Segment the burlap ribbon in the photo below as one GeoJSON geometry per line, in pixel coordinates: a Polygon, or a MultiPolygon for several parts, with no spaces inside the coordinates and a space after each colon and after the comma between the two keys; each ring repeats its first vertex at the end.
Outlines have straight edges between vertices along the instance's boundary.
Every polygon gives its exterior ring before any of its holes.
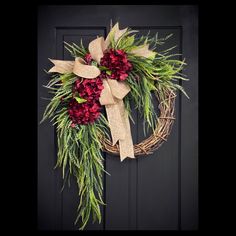
{"type": "MultiPolygon", "coordinates": [[[[124,107],[123,98],[129,93],[130,89],[129,85],[126,82],[109,79],[103,79],[104,90],[103,88],[99,101],[100,101],[101,105],[105,105],[106,111],[111,133],[113,145],[115,145],[119,140],[120,156],[121,162],[127,157],[134,158],[134,152],[130,126],[129,120],[127,112],[124,107]]],[[[95,78],[100,75],[100,71],[98,67],[91,65],[86,65],[84,60],[78,57],[73,61],[67,61],[48,59],[55,65],[48,72],[68,73],[72,72],[77,75],[83,78],[91,79],[95,78]]],[[[90,42],[88,48],[92,58],[100,65],[100,60],[103,56],[105,50],[109,47],[111,36],[116,42],[128,29],[119,30],[119,25],[117,22],[111,30],[105,41],[103,37],[100,37],[90,42]]],[[[147,57],[151,56],[153,52],[148,50],[148,46],[147,44],[132,50],[131,53],[141,56],[147,57]]]]}

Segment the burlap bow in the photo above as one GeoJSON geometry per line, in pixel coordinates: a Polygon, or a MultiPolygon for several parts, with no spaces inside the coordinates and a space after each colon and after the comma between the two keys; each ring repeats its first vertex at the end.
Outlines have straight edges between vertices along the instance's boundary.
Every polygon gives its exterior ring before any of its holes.
{"type": "MultiPolygon", "coordinates": [[[[135,158],[129,120],[127,112],[124,107],[123,98],[129,93],[130,89],[129,85],[126,82],[109,79],[103,79],[104,90],[103,88],[99,101],[100,101],[101,105],[105,105],[106,111],[111,133],[113,145],[115,145],[119,140],[120,156],[122,162],[126,157],[135,158]]],[[[49,59],[55,66],[50,69],[49,72],[68,73],[72,72],[77,75],[83,78],[91,79],[95,78],[100,75],[100,71],[98,67],[91,65],[86,65],[85,61],[81,58],[76,58],[75,61],[69,61],[55,60],[49,59]]],[[[128,29],[119,30],[119,25],[117,22],[111,30],[105,41],[103,37],[100,37],[90,42],[88,48],[92,58],[100,65],[100,60],[103,56],[105,51],[108,47],[110,43],[110,38],[114,37],[115,43],[128,29]]],[[[153,52],[148,49],[148,44],[142,46],[131,51],[133,53],[139,56],[147,57],[151,56],[153,52]]]]}

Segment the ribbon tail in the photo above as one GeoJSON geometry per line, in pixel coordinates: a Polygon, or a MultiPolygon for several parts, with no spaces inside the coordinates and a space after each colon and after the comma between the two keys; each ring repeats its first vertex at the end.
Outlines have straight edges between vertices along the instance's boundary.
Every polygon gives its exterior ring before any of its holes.
{"type": "Polygon", "coordinates": [[[107,79],[103,79],[103,87],[104,87],[101,93],[99,100],[101,105],[108,105],[115,104],[115,101],[111,92],[110,85],[109,87],[108,81],[107,79]]]}
{"type": "Polygon", "coordinates": [[[55,65],[47,72],[57,72],[62,74],[67,73],[71,73],[73,71],[74,63],[73,61],[68,61],[49,59],[51,58],[48,59],[55,65]]]}
{"type": "Polygon", "coordinates": [[[118,103],[119,108],[120,112],[125,128],[125,135],[124,139],[120,139],[119,142],[120,153],[120,157],[121,163],[125,158],[129,157],[130,158],[135,158],[134,154],[133,143],[131,132],[130,124],[129,120],[128,113],[125,109],[124,103],[123,100],[119,100],[118,103]]]}
{"type": "Polygon", "coordinates": [[[115,104],[105,105],[106,112],[107,114],[107,118],[109,123],[112,139],[112,145],[114,145],[116,144],[118,140],[125,139],[125,134],[126,132],[122,117],[120,113],[119,103],[115,103],[115,104]]]}
{"type": "Polygon", "coordinates": [[[122,99],[130,90],[129,86],[125,83],[114,80],[108,79],[104,79],[103,82],[104,89],[103,90],[101,96],[99,100],[102,105],[105,105],[106,112],[112,138],[112,145],[115,145],[119,140],[120,158],[122,162],[126,157],[135,158],[134,153],[133,144],[130,126],[128,112],[126,111],[124,103],[122,99]]]}

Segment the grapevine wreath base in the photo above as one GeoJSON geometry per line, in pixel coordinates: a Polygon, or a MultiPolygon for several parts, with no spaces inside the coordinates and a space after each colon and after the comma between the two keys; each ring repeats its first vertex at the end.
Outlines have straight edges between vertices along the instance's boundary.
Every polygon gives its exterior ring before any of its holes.
{"type": "MultiPolygon", "coordinates": [[[[161,146],[164,141],[167,141],[167,138],[170,133],[174,119],[174,115],[175,99],[176,95],[175,94],[172,90],[166,90],[165,93],[165,100],[161,101],[157,93],[154,94],[159,102],[159,106],[158,107],[160,112],[160,116],[158,118],[156,122],[156,127],[152,135],[147,138],[141,142],[137,144],[134,145],[134,152],[135,156],[146,155],[151,154],[161,146]]],[[[101,134],[101,142],[103,147],[103,151],[114,155],[119,155],[120,150],[118,144],[114,145],[112,145],[112,141],[106,138],[105,136],[101,134]]]]}
{"type": "Polygon", "coordinates": [[[106,173],[102,151],[119,156],[121,161],[127,158],[134,158],[138,156],[151,154],[162,145],[170,133],[174,118],[175,99],[178,90],[187,96],[183,88],[177,81],[182,80],[187,80],[182,72],[185,62],[175,58],[180,54],[169,54],[173,47],[163,51],[156,47],[163,44],[170,36],[163,38],[146,36],[134,37],[137,31],[126,28],[121,30],[117,22],[106,37],[98,37],[90,42],[87,48],[84,47],[82,41],[80,46],[74,43],[70,44],[65,42],[65,47],[74,59],[69,61],[54,59],[49,59],[54,65],[48,72],[53,74],[46,87],[53,96],[49,99],[50,101],[45,110],[42,121],[49,118],[56,127],[57,139],[57,160],[56,167],[61,167],[64,184],[73,175],[78,186],[79,201],[75,223],[80,223],[80,230],[84,229],[90,218],[101,223],[102,218],[100,206],[105,204],[103,197],[103,174],[106,173]],[[136,109],[143,120],[143,129],[145,137],[147,132],[151,130],[152,134],[140,143],[134,145],[130,125],[130,119],[132,122],[132,108],[136,109]],[[153,101],[156,96],[158,104],[158,113],[154,110],[155,105],[153,101]],[[102,113],[103,106],[106,113],[102,113]]]}

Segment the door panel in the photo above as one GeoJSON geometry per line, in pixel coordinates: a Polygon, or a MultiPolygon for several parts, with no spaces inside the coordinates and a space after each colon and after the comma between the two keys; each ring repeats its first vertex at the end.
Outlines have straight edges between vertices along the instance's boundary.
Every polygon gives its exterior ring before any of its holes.
{"type": "MultiPolygon", "coordinates": [[[[137,229],[146,230],[164,229],[165,230],[178,230],[178,157],[179,159],[178,150],[178,140],[179,126],[174,123],[173,127],[167,142],[166,142],[155,152],[151,155],[142,157],[137,159],[137,197],[138,195],[137,204],[137,229]]],[[[180,45],[181,39],[181,27],[163,27],[154,26],[150,27],[136,27],[140,32],[140,34],[147,34],[148,30],[153,37],[157,31],[160,38],[161,38],[173,33],[173,35],[159,50],[164,50],[173,46],[174,45],[180,45]]],[[[178,97],[175,106],[175,115],[177,121],[179,118],[179,102],[178,97]]],[[[145,138],[142,129],[139,129],[138,138],[140,141],[145,138]]],[[[172,52],[178,54],[182,52],[179,46],[172,52]]],[[[156,107],[159,106],[155,98],[153,98],[156,103],[156,107]]],[[[140,120],[139,124],[142,124],[142,120],[140,120]]]]}
{"type": "MultiPolygon", "coordinates": [[[[47,91],[41,87],[48,82],[49,76],[42,71],[53,65],[46,58],[52,58],[70,60],[72,56],[63,48],[63,41],[70,43],[80,43],[81,37],[85,46],[98,35],[105,37],[110,27],[110,19],[114,23],[119,21],[121,28],[129,26],[140,31],[139,35],[149,33],[153,36],[157,31],[161,38],[173,32],[172,37],[162,46],[157,50],[163,50],[171,46],[178,45],[172,53],[182,53],[187,60],[188,66],[185,73],[191,80],[183,84],[191,100],[187,99],[179,93],[176,100],[175,115],[176,119],[173,126],[172,131],[168,139],[156,152],[148,156],[141,156],[134,160],[126,159],[121,163],[119,157],[104,153],[105,168],[112,176],[104,175],[104,199],[107,205],[102,208],[102,224],[88,224],[85,230],[194,230],[198,228],[198,181],[197,177],[198,141],[198,90],[197,17],[197,6],[144,6],[97,6],[93,6],[45,6],[39,7],[38,14],[38,117],[40,121],[47,102],[39,97],[48,97],[47,91]]],[[[56,160],[56,148],[55,130],[48,121],[38,126],[38,229],[43,230],[76,230],[74,223],[78,203],[77,188],[75,181],[71,178],[69,189],[66,185],[62,194],[60,191],[63,184],[60,170],[53,170],[56,160]]],[[[135,109],[132,114],[136,124],[131,123],[132,135],[134,143],[139,142],[145,138],[142,129],[142,119],[135,109]]],[[[159,103],[154,99],[156,108],[159,103]]]]}

